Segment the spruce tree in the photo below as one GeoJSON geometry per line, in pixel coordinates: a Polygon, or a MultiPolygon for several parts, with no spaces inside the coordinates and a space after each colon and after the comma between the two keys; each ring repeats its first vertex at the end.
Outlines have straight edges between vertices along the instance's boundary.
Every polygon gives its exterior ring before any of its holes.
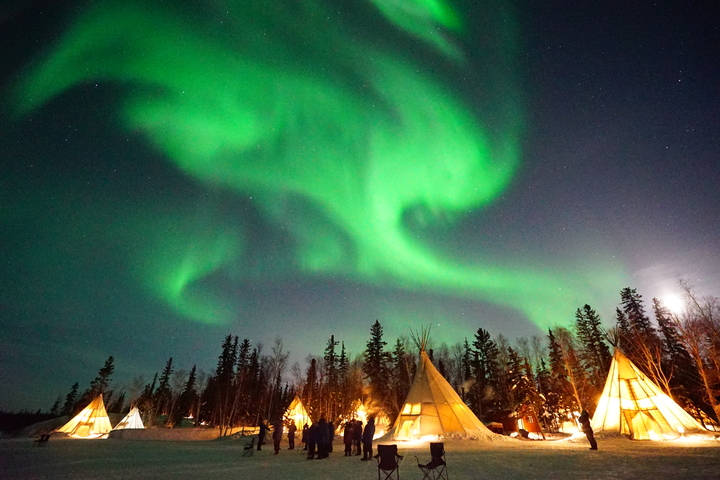
{"type": "Polygon", "coordinates": [[[332,334],[327,343],[323,358],[324,360],[326,376],[325,383],[325,396],[327,403],[327,408],[323,409],[329,418],[335,418],[340,412],[338,372],[338,357],[334,348],[340,344],[332,334]]]}
{"type": "Polygon", "coordinates": [[[106,361],[103,367],[99,371],[97,376],[90,384],[90,389],[84,394],[84,400],[90,401],[99,395],[105,393],[108,387],[112,373],[114,372],[114,357],[110,356],[106,361]]]}
{"type": "Polygon", "coordinates": [[[312,410],[316,410],[315,406],[318,395],[317,396],[318,384],[318,379],[317,362],[315,358],[311,358],[306,374],[306,379],[304,387],[302,400],[306,407],[310,409],[309,413],[313,413],[312,410]]]}
{"type": "Polygon", "coordinates": [[[698,379],[696,373],[696,367],[692,358],[681,341],[677,326],[670,313],[664,306],[661,300],[653,298],[653,310],[658,326],[658,331],[662,344],[662,367],[666,377],[670,379],[670,385],[674,398],[682,404],[689,398],[696,402],[702,398],[697,393],[698,379]]]}
{"type": "Polygon", "coordinates": [[[237,362],[238,344],[238,336],[227,335],[222,344],[222,351],[218,359],[214,382],[215,391],[211,397],[214,404],[210,406],[212,413],[212,424],[219,427],[223,435],[228,425],[233,400],[235,399],[234,390],[235,367],[237,362]]]}
{"type": "Polygon", "coordinates": [[[61,411],[62,415],[71,415],[75,412],[75,408],[78,401],[78,397],[79,383],[76,382],[72,385],[71,390],[65,397],[65,403],[64,403],[61,411]]]}
{"type": "Polygon", "coordinates": [[[172,393],[170,386],[170,378],[173,372],[173,360],[171,356],[168,360],[160,376],[158,386],[154,394],[154,399],[153,418],[168,413],[167,409],[171,401],[172,393]]]}
{"type": "Polygon", "coordinates": [[[383,339],[383,328],[377,319],[371,328],[371,338],[366,344],[366,349],[364,353],[363,371],[367,380],[374,399],[387,410],[391,410],[393,402],[390,396],[390,374],[391,354],[384,349],[387,344],[383,339]]]}
{"type": "Polygon", "coordinates": [[[583,308],[576,311],[576,334],[580,345],[579,352],[579,356],[588,374],[590,382],[599,394],[603,387],[608,373],[611,357],[610,351],[608,345],[604,342],[600,317],[587,303],[583,308]]]}
{"type": "Polygon", "coordinates": [[[472,352],[472,374],[475,382],[470,389],[470,398],[473,403],[471,407],[480,418],[489,417],[490,412],[501,407],[500,400],[496,394],[500,386],[500,354],[497,344],[492,340],[488,331],[479,327],[475,334],[475,339],[472,344],[474,348],[472,352]]]}
{"type": "Polygon", "coordinates": [[[59,395],[56,399],[51,408],[48,414],[52,417],[56,417],[60,414],[60,410],[62,401],[62,395],[59,395]]]}
{"type": "Polygon", "coordinates": [[[393,411],[387,412],[394,416],[399,413],[401,407],[408,393],[410,386],[410,374],[408,366],[408,361],[407,354],[404,343],[398,338],[392,355],[393,367],[392,383],[393,391],[393,411]]]}
{"type": "Polygon", "coordinates": [[[636,289],[626,287],[620,292],[623,311],[628,321],[631,330],[642,337],[649,339],[655,337],[655,331],[648,316],[646,314],[641,295],[637,293],[636,289]]]}
{"type": "Polygon", "coordinates": [[[178,399],[177,405],[172,414],[172,419],[169,423],[175,427],[181,427],[183,418],[193,414],[194,408],[193,408],[197,398],[196,388],[197,378],[197,370],[196,365],[193,365],[192,369],[191,369],[182,391],[178,399]]]}
{"type": "Polygon", "coordinates": [[[629,339],[631,330],[630,329],[630,325],[626,315],[618,308],[616,308],[616,326],[618,334],[618,339],[620,344],[615,346],[618,347],[618,346],[622,349],[626,349],[624,339],[629,339]]]}

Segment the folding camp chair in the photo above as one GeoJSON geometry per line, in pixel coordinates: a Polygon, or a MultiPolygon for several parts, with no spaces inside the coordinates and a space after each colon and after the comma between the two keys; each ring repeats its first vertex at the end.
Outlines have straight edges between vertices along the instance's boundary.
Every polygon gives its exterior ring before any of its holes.
{"type": "Polygon", "coordinates": [[[46,433],[40,435],[34,439],[34,445],[38,446],[42,446],[46,445],[50,438],[50,434],[46,433]]]}
{"type": "Polygon", "coordinates": [[[253,456],[254,450],[254,446],[256,438],[254,436],[249,444],[246,443],[243,448],[243,457],[249,457],[253,456]]]}
{"type": "Polygon", "coordinates": [[[403,456],[398,455],[397,445],[377,445],[378,452],[374,458],[376,458],[378,462],[378,480],[385,480],[392,479],[394,474],[396,479],[399,480],[399,461],[403,459],[403,456]],[[385,475],[381,479],[381,471],[385,475]]]}
{"type": "Polygon", "coordinates": [[[448,473],[446,467],[444,444],[442,443],[430,443],[431,461],[426,464],[421,464],[418,459],[418,466],[423,474],[423,480],[448,480],[448,473]]]}

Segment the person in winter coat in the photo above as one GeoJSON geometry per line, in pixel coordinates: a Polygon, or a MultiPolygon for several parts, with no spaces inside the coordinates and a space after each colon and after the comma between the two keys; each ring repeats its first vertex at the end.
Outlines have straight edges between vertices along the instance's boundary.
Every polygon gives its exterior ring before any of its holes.
{"type": "Polygon", "coordinates": [[[273,432],[274,454],[277,455],[280,450],[280,444],[282,439],[283,431],[283,424],[282,420],[277,420],[273,428],[273,432]]]}
{"type": "Polygon", "coordinates": [[[358,456],[361,454],[362,435],[363,431],[363,425],[361,420],[357,420],[354,425],[354,434],[353,438],[355,446],[355,455],[358,456]]]}
{"type": "Polygon", "coordinates": [[[307,423],[305,423],[303,427],[301,439],[301,443],[303,444],[303,450],[308,450],[308,431],[309,427],[307,423]]]}
{"type": "Polygon", "coordinates": [[[597,443],[594,437],[594,433],[592,429],[588,412],[585,410],[583,410],[578,420],[581,426],[582,430],[585,434],[591,446],[589,450],[598,450],[597,443]]]}
{"type": "Polygon", "coordinates": [[[261,446],[265,443],[265,439],[268,428],[267,422],[261,418],[260,420],[259,429],[258,441],[257,450],[261,452],[261,446]]]}
{"type": "Polygon", "coordinates": [[[297,427],[294,421],[291,421],[288,427],[288,442],[289,446],[288,449],[290,450],[294,450],[295,444],[295,435],[297,428],[297,427]]]}
{"type": "Polygon", "coordinates": [[[345,456],[352,456],[352,451],[354,432],[355,428],[354,427],[355,422],[352,420],[346,422],[343,432],[343,440],[345,448],[345,456]]]}
{"type": "Polygon", "coordinates": [[[372,446],[373,438],[375,433],[375,429],[374,418],[371,417],[368,422],[364,429],[362,437],[363,449],[363,458],[360,460],[366,461],[372,459],[372,446]]]}
{"type": "Polygon", "coordinates": [[[323,416],[318,423],[317,443],[318,451],[317,459],[323,459],[329,457],[327,452],[329,439],[328,430],[328,425],[326,420],[323,416]]]}
{"type": "Polygon", "coordinates": [[[315,458],[315,454],[317,438],[318,426],[317,424],[312,424],[307,430],[307,442],[308,454],[307,459],[311,460],[315,458]]]}
{"type": "Polygon", "coordinates": [[[328,423],[328,437],[327,452],[332,454],[333,450],[333,443],[335,435],[335,427],[334,422],[330,421],[328,423]]]}

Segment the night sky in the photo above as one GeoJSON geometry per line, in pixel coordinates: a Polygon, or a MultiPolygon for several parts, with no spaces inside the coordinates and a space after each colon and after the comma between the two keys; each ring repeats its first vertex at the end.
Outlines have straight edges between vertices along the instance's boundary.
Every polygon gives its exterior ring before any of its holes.
{"type": "Polygon", "coordinates": [[[622,287],[636,287],[649,306],[653,296],[671,301],[681,277],[703,294],[720,295],[720,26],[720,5],[710,2],[618,2],[583,5],[567,1],[523,3],[431,0],[253,1],[106,1],[98,2],[11,2],[0,11],[0,259],[0,409],[47,409],[77,381],[85,389],[110,354],[116,358],[115,388],[126,386],[141,374],[148,383],[170,356],[178,369],[214,369],[223,337],[229,333],[264,345],[265,354],[279,335],[293,362],[321,354],[331,334],[355,354],[361,353],[375,319],[382,323],[388,342],[431,323],[434,344],[460,342],[481,327],[511,339],[545,334],[548,327],[571,324],[576,309],[590,303],[610,327],[622,287]]]}

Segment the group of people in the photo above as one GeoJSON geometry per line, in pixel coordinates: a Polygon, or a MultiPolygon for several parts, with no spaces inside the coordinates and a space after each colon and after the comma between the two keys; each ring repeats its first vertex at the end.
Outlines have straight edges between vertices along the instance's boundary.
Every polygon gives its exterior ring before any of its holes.
{"type": "MultiPolygon", "coordinates": [[[[333,451],[333,440],[335,436],[335,427],[332,421],[328,421],[323,417],[319,421],[309,426],[305,424],[302,431],[301,441],[303,445],[303,450],[307,450],[307,460],[328,458],[329,454],[333,451]]],[[[364,428],[361,420],[351,420],[346,422],[343,432],[343,440],[345,448],[345,456],[363,455],[362,461],[372,460],[372,446],[375,430],[374,418],[370,418],[364,428]]],[[[261,419],[259,426],[259,434],[257,450],[261,451],[268,431],[272,429],[272,436],[275,455],[279,453],[285,424],[279,419],[271,428],[267,422],[261,419]]],[[[287,428],[288,450],[295,450],[295,437],[297,429],[295,423],[290,421],[287,428]]]]}
{"type": "Polygon", "coordinates": [[[320,459],[328,458],[329,454],[333,451],[333,441],[335,433],[334,431],[335,427],[332,421],[328,422],[323,416],[318,423],[314,423],[309,426],[305,423],[303,430],[302,441],[304,445],[304,449],[308,451],[307,460],[320,459]]]}
{"type": "Polygon", "coordinates": [[[362,450],[363,456],[362,461],[370,460],[372,457],[372,443],[375,432],[374,418],[371,417],[363,429],[363,423],[359,420],[351,420],[346,423],[343,432],[343,440],[345,448],[345,456],[353,456],[353,449],[355,456],[359,456],[362,450]]]}
{"type": "MultiPolygon", "coordinates": [[[[272,428],[272,435],[274,447],[274,452],[277,456],[280,450],[280,445],[282,438],[284,427],[282,420],[277,420],[272,428]]],[[[261,419],[259,425],[259,430],[257,450],[261,452],[261,446],[265,444],[265,440],[267,433],[270,428],[266,420],[261,419]]],[[[297,429],[293,421],[288,423],[288,438],[289,450],[294,450],[295,444],[295,436],[297,429]]]]}

